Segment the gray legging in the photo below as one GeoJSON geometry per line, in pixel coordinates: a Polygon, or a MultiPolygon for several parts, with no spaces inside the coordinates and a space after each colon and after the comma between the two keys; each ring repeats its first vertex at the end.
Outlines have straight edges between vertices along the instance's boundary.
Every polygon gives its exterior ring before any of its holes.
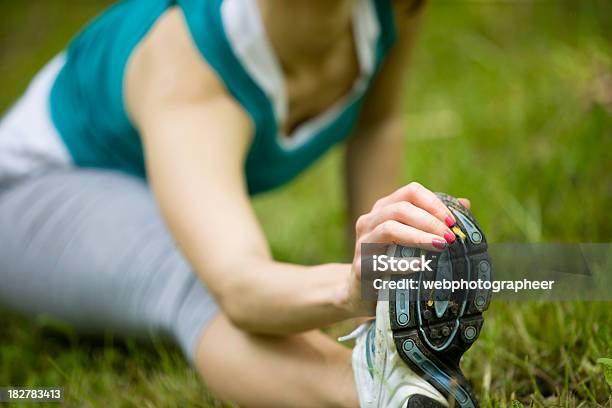
{"type": "Polygon", "coordinates": [[[68,169],[26,179],[0,188],[0,306],[30,315],[45,315],[61,320],[87,332],[106,331],[143,337],[152,334],[169,334],[175,337],[189,359],[193,360],[197,341],[202,331],[218,311],[217,305],[177,248],[162,220],[150,191],[143,181],[122,173],[100,170],[68,169]]]}

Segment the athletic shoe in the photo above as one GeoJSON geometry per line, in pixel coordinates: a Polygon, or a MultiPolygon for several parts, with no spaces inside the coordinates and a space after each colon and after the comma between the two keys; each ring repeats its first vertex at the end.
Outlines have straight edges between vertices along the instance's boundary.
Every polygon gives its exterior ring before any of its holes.
{"type": "MultiPolygon", "coordinates": [[[[464,408],[477,408],[478,404],[459,366],[461,358],[479,336],[483,323],[482,313],[488,308],[492,291],[476,285],[478,281],[490,283],[492,270],[485,237],[471,213],[453,197],[438,193],[439,197],[454,215],[457,223],[452,229],[457,240],[441,253],[437,254],[412,248],[393,246],[391,250],[396,257],[413,257],[423,255],[432,260],[432,271],[418,272],[419,290],[389,290],[389,317],[394,342],[401,358],[408,366],[436,389],[454,406],[464,408]],[[438,281],[464,282],[465,287],[458,291],[425,289],[424,281],[432,283],[438,281]]],[[[391,279],[401,279],[396,276],[391,279]]]]}
{"type": "MultiPolygon", "coordinates": [[[[424,281],[491,281],[491,262],[486,252],[487,248],[485,237],[471,214],[454,198],[440,194],[441,198],[455,216],[457,223],[452,229],[458,239],[447,250],[436,254],[416,249],[392,245],[388,254],[395,257],[410,258],[425,255],[427,259],[432,259],[432,271],[412,275],[419,280],[419,289],[380,290],[375,321],[361,326],[351,334],[339,340],[356,339],[352,361],[361,408],[440,408],[450,406],[465,408],[477,408],[478,404],[459,366],[460,358],[478,337],[483,323],[482,312],[489,307],[491,290],[469,289],[452,292],[443,290],[422,290],[424,281]]],[[[390,278],[397,280],[406,276],[396,276],[390,278]]]]}
{"type": "Polygon", "coordinates": [[[361,408],[436,408],[447,407],[447,403],[443,395],[424,379],[407,366],[396,349],[389,317],[389,302],[380,300],[377,304],[376,320],[364,324],[351,334],[338,339],[342,341],[356,338],[356,343],[352,355],[352,364],[361,408]]]}

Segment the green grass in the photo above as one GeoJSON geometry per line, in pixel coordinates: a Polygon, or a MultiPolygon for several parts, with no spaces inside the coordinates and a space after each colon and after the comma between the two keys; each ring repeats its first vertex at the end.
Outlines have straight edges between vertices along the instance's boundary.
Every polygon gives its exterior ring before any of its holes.
{"type": "MultiPolygon", "coordinates": [[[[417,180],[432,189],[469,197],[490,241],[563,242],[609,242],[611,234],[612,185],[610,155],[612,148],[612,3],[592,0],[573,2],[543,1],[487,2],[433,1],[414,58],[411,80],[407,88],[405,181],[417,180]]],[[[493,302],[480,339],[464,359],[464,367],[485,406],[509,406],[514,399],[533,406],[575,407],[612,406],[610,392],[597,358],[612,357],[612,305],[608,303],[541,303],[493,302]]],[[[81,337],[69,329],[4,315],[0,315],[0,384],[28,386],[65,385],[68,399],[66,406],[123,407],[221,406],[209,395],[172,344],[142,345],[123,339],[81,337]]],[[[309,264],[347,259],[346,226],[340,169],[343,153],[338,149],[290,186],[255,199],[255,206],[276,256],[283,260],[309,264]]],[[[0,1],[0,85],[0,107],[5,108],[23,90],[32,74],[61,48],[82,23],[103,7],[106,1],[37,1],[25,3],[0,1]]]]}

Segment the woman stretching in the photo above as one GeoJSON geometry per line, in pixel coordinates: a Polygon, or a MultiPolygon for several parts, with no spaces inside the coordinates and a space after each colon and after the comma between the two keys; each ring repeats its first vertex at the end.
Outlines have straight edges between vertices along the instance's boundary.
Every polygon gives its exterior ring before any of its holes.
{"type": "Polygon", "coordinates": [[[275,407],[311,406],[440,407],[458,396],[430,382],[433,374],[409,368],[390,337],[388,303],[361,299],[360,243],[393,243],[440,252],[456,240],[453,226],[458,217],[433,193],[415,182],[397,189],[402,135],[400,99],[410,48],[418,24],[420,5],[408,0],[133,0],[117,3],[93,21],[35,77],[22,98],[5,114],[0,130],[0,305],[29,315],[51,315],[87,332],[107,330],[128,335],[171,334],[212,391],[219,397],[246,406],[275,407]],[[355,261],[351,264],[330,264],[307,267],[274,261],[250,203],[251,196],[289,182],[333,146],[346,139],[347,179],[351,214],[356,222],[355,261]],[[360,332],[354,352],[316,330],[329,324],[376,314],[378,319],[360,332]]]}

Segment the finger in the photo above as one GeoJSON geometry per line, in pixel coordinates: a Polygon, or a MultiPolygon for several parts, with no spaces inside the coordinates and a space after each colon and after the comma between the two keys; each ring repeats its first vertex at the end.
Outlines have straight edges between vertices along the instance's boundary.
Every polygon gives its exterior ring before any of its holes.
{"type": "Polygon", "coordinates": [[[469,199],[465,198],[458,198],[458,200],[465,208],[470,209],[471,207],[471,203],[469,199]]]}
{"type": "Polygon", "coordinates": [[[388,205],[395,202],[403,201],[407,201],[428,212],[449,226],[454,225],[456,220],[450,211],[434,193],[418,183],[413,182],[397,190],[393,193],[381,199],[375,204],[374,209],[388,205]]]}
{"type": "Polygon", "coordinates": [[[441,221],[428,212],[406,201],[400,201],[381,208],[371,213],[369,219],[369,227],[371,231],[378,225],[388,220],[394,220],[406,225],[411,226],[415,228],[444,238],[449,243],[453,243],[455,239],[454,235],[445,223],[441,221]]]}
{"type": "Polygon", "coordinates": [[[375,243],[396,244],[409,247],[415,247],[433,251],[440,251],[446,248],[447,244],[443,237],[437,235],[422,231],[411,226],[406,225],[394,220],[387,220],[380,224],[369,233],[362,237],[361,243],[375,243]]]}

